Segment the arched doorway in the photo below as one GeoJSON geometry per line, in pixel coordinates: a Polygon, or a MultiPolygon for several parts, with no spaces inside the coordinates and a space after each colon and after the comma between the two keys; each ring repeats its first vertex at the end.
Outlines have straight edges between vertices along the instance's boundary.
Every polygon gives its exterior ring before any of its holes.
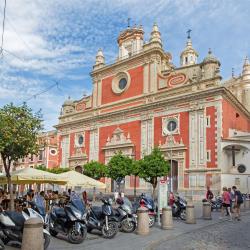
{"type": "Polygon", "coordinates": [[[172,174],[173,190],[175,192],[177,192],[178,188],[178,161],[172,160],[172,164],[171,163],[171,160],[169,160],[170,168],[169,177],[171,177],[171,172],[172,174]],[[171,165],[172,165],[172,171],[171,170],[171,165]]]}
{"type": "Polygon", "coordinates": [[[82,167],[78,165],[78,166],[75,167],[75,171],[81,173],[82,175],[83,169],[82,167]]]}

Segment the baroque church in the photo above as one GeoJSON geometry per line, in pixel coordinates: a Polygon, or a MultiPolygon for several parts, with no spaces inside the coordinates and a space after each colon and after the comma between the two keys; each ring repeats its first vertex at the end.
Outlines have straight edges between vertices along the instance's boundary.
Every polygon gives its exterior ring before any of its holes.
{"type": "MultiPolygon", "coordinates": [[[[240,77],[235,77],[223,82],[220,73],[220,63],[210,50],[205,58],[199,61],[197,51],[193,48],[190,33],[187,38],[186,45],[180,56],[180,66],[175,66],[172,62],[172,54],[163,50],[163,43],[158,26],[154,23],[149,42],[144,42],[144,31],[142,26],[129,27],[120,33],[117,40],[119,50],[117,60],[111,64],[106,64],[103,51],[99,49],[96,56],[96,60],[91,73],[93,88],[92,94],[79,100],[66,100],[62,106],[59,122],[55,127],[58,131],[58,144],[59,163],[61,167],[69,167],[81,171],[85,163],[94,160],[107,164],[113,155],[120,150],[123,154],[138,160],[151,152],[152,148],[159,147],[166,159],[171,162],[172,170],[173,189],[181,193],[199,197],[203,195],[207,185],[213,190],[219,192],[223,186],[237,185],[243,192],[249,192],[250,184],[250,64],[246,57],[240,77]]],[[[140,190],[148,189],[150,185],[143,180],[132,176],[126,176],[124,185],[127,192],[132,191],[135,185],[140,190]]],[[[106,177],[107,191],[114,190],[114,183],[106,177]]]]}

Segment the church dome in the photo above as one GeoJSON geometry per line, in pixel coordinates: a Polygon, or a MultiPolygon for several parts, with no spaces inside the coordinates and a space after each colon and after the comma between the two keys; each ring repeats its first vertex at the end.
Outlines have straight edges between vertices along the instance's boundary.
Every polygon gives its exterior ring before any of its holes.
{"type": "Polygon", "coordinates": [[[203,64],[210,63],[215,63],[219,64],[220,67],[220,62],[219,61],[212,53],[211,49],[209,49],[208,54],[204,59],[203,62],[203,64]]]}

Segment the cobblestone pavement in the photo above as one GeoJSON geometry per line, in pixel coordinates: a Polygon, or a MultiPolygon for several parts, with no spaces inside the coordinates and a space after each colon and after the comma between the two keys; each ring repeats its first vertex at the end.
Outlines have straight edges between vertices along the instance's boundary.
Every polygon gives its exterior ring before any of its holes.
{"type": "Polygon", "coordinates": [[[241,250],[250,249],[250,214],[243,216],[241,221],[225,221],[221,223],[209,226],[187,233],[178,236],[174,239],[169,240],[162,242],[159,246],[153,249],[162,250],[166,250],[170,249],[175,250],[183,250],[181,249],[190,250],[229,250],[241,250]]]}
{"type": "MultiPolygon", "coordinates": [[[[242,222],[236,222],[220,221],[218,218],[220,213],[216,212],[212,214],[213,220],[205,220],[201,219],[202,210],[200,206],[196,206],[195,212],[197,220],[197,224],[187,224],[180,220],[174,220],[174,230],[163,230],[157,225],[150,230],[150,234],[147,236],[140,236],[134,233],[128,234],[119,232],[114,238],[110,240],[102,238],[98,233],[88,234],[87,239],[81,244],[77,245],[73,245],[68,242],[64,236],[58,236],[57,238],[51,237],[51,242],[48,250],[98,250],[117,250],[140,250],[165,249],[182,250],[180,249],[204,250],[208,249],[210,250],[219,249],[217,250],[235,249],[239,250],[244,249],[250,249],[250,240],[248,239],[250,235],[250,211],[242,217],[242,222]]],[[[6,246],[6,250],[18,250],[17,248],[6,246]]]]}

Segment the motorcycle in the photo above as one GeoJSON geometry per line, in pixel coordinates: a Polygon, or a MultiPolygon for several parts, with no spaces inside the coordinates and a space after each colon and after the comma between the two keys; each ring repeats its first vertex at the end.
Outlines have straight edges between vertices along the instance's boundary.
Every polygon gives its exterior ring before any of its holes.
{"type": "Polygon", "coordinates": [[[112,204],[112,200],[110,199],[100,199],[103,203],[102,207],[94,206],[90,206],[90,207],[87,214],[87,228],[88,232],[90,232],[94,229],[101,231],[104,238],[112,238],[117,234],[118,230],[118,219],[113,215],[112,204]]]}
{"type": "Polygon", "coordinates": [[[181,220],[185,220],[186,218],[186,209],[187,203],[184,199],[179,196],[176,196],[175,199],[175,201],[172,207],[172,216],[176,218],[180,218],[181,220]]]}
{"type": "Polygon", "coordinates": [[[222,198],[218,196],[216,197],[214,198],[216,199],[211,200],[211,211],[216,210],[217,211],[222,208],[222,198]]]}
{"type": "MultiPolygon", "coordinates": [[[[5,245],[10,242],[19,245],[21,245],[22,239],[22,235],[25,221],[31,218],[39,218],[44,222],[45,222],[43,217],[36,211],[31,208],[25,208],[22,212],[22,213],[14,211],[1,211],[0,214],[0,229],[1,227],[0,237],[1,241],[0,242],[0,249],[4,249],[4,245],[5,245]]],[[[46,250],[48,247],[50,243],[50,234],[44,227],[43,231],[44,241],[44,249],[46,250]]]]}
{"type": "Polygon", "coordinates": [[[202,202],[209,202],[211,206],[211,211],[217,210],[215,211],[217,211],[222,208],[222,198],[219,196],[215,197],[215,198],[211,200],[203,199],[202,202]]]}
{"type": "Polygon", "coordinates": [[[149,196],[144,195],[146,194],[142,194],[140,197],[139,204],[141,207],[145,207],[150,211],[148,212],[149,218],[149,227],[153,227],[156,221],[156,210],[155,205],[153,199],[149,196]]]}
{"type": "Polygon", "coordinates": [[[125,197],[122,199],[117,199],[118,208],[114,209],[114,214],[117,218],[119,222],[119,228],[124,232],[129,233],[133,232],[136,228],[137,224],[137,215],[132,212],[132,205],[130,201],[125,197]]]}
{"type": "Polygon", "coordinates": [[[55,237],[58,233],[62,233],[68,237],[68,241],[73,244],[78,244],[82,243],[85,239],[87,235],[87,228],[86,226],[87,222],[86,220],[85,205],[81,199],[76,195],[71,198],[68,204],[64,206],[64,208],[60,207],[56,204],[53,205],[50,213],[48,218],[49,226],[49,231],[51,235],[55,237]]]}

